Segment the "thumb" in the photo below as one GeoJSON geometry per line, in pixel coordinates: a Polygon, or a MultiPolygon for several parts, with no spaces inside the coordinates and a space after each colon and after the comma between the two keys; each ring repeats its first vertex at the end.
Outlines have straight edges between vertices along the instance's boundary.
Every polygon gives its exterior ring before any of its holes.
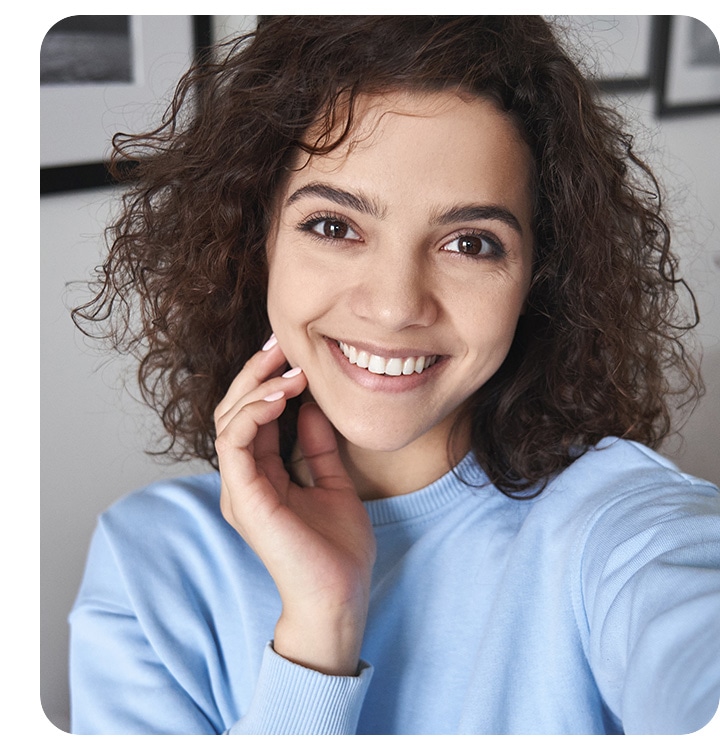
{"type": "Polygon", "coordinates": [[[299,412],[297,426],[299,446],[315,486],[333,490],[344,490],[349,489],[354,491],[354,487],[340,458],[335,432],[330,422],[316,403],[310,402],[302,405],[299,412]]]}

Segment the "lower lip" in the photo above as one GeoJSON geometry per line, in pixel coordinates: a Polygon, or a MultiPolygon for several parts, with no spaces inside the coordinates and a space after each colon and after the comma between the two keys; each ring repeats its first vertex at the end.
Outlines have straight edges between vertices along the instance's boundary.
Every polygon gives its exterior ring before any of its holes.
{"type": "Polygon", "coordinates": [[[341,351],[336,340],[325,338],[331,355],[341,369],[351,380],[365,388],[375,391],[389,393],[404,393],[423,386],[436,376],[442,369],[447,359],[441,358],[433,365],[419,373],[415,373],[408,375],[393,376],[376,374],[350,363],[341,351]]]}

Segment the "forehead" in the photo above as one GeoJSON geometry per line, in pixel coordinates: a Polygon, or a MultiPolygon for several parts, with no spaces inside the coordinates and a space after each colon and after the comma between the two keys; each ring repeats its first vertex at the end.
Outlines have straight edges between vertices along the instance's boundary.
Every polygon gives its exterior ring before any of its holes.
{"type": "Polygon", "coordinates": [[[304,140],[311,150],[316,146],[326,148],[339,140],[350,118],[351,122],[348,133],[330,153],[351,151],[359,144],[383,133],[383,124],[390,118],[406,117],[413,118],[434,118],[457,119],[459,111],[466,110],[467,115],[473,110],[477,113],[478,121],[492,119],[504,131],[506,136],[524,145],[519,129],[509,114],[502,112],[496,103],[489,97],[456,90],[420,91],[398,89],[376,94],[358,94],[352,105],[352,113],[347,98],[338,100],[332,111],[325,111],[308,131],[304,140]]]}
{"type": "MultiPolygon", "coordinates": [[[[375,95],[360,95],[355,102],[352,125],[346,138],[328,153],[309,156],[304,152],[297,155],[283,192],[286,197],[305,183],[316,181],[341,182],[388,201],[406,199],[435,205],[483,200],[512,203],[529,225],[533,163],[530,150],[510,116],[502,112],[490,99],[451,91],[429,92],[398,91],[375,95]]],[[[308,131],[306,141],[310,144],[329,145],[340,136],[341,126],[326,133],[324,118],[308,131]]],[[[345,124],[347,111],[334,119],[345,124]]]]}

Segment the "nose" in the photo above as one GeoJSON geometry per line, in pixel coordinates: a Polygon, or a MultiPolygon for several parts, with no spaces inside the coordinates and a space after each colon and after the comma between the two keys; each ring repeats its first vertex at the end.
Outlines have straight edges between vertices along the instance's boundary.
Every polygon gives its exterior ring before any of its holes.
{"type": "Polygon", "coordinates": [[[362,268],[362,277],[356,280],[350,302],[354,315],[390,332],[410,327],[427,327],[432,325],[438,317],[439,303],[430,265],[423,257],[422,252],[418,252],[407,246],[390,246],[386,244],[366,256],[362,268]]]}

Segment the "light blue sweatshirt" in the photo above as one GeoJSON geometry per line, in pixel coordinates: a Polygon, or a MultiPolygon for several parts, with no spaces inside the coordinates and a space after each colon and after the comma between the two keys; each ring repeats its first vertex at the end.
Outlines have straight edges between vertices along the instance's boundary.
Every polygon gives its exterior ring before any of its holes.
{"type": "Polygon", "coordinates": [[[579,459],[533,500],[511,500],[491,487],[470,455],[452,472],[417,493],[365,503],[376,532],[378,549],[360,671],[353,677],[329,677],[291,663],[273,652],[270,640],[281,608],[276,589],[261,562],[221,516],[217,473],[157,483],[123,499],[101,516],[91,547],[85,576],[71,618],[72,732],[112,734],[325,734],[686,733],[700,728],[713,717],[720,697],[720,497],[715,486],[685,475],[652,451],[633,443],[611,439],[579,459]]]}

